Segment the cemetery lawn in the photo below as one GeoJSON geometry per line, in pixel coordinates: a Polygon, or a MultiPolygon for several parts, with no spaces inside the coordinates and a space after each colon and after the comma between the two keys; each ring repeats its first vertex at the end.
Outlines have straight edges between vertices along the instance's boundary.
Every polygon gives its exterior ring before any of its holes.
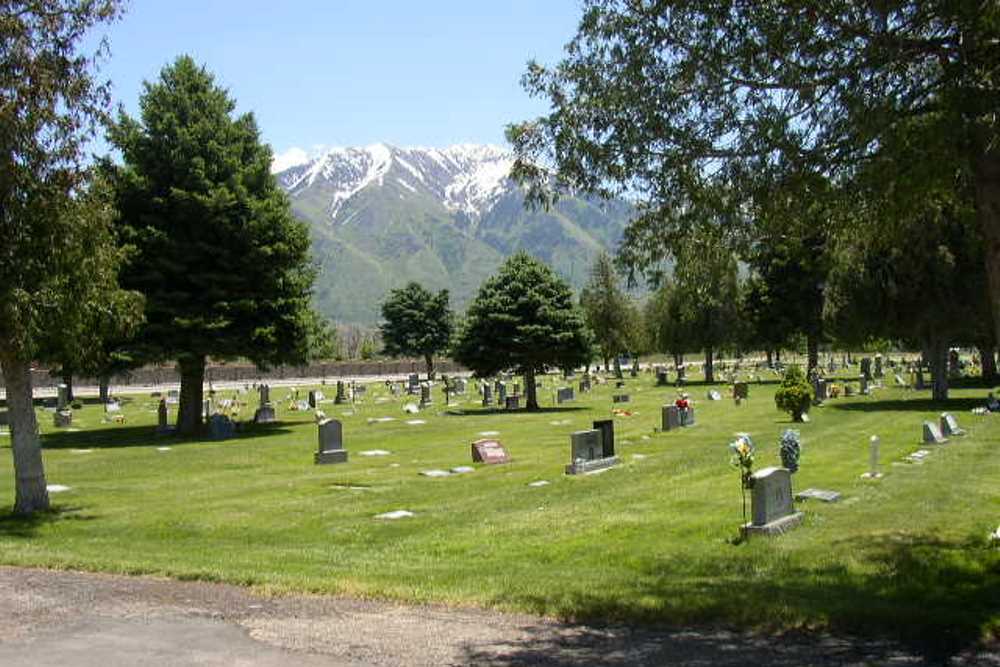
{"type": "Polygon", "coordinates": [[[751,384],[748,403],[704,400],[710,387],[729,395],[726,386],[694,384],[687,389],[696,401],[697,426],[659,434],[660,405],[677,396],[674,388],[657,388],[649,374],[627,382],[633,416],[615,417],[617,449],[623,464],[601,474],[566,477],[571,433],[610,415],[612,387],[606,384],[560,408],[553,407],[553,376],[539,393],[546,410],[532,414],[482,411],[473,388],[460,402],[465,414],[445,414],[438,386],[433,409],[408,416],[380,384],[371,384],[364,402],[355,407],[321,404],[327,415],[343,421],[348,464],[313,465],[318,433],[311,413],[289,412],[283,386],[272,389],[280,424],[252,426],[230,441],[184,440],[155,436],[156,398],[126,396],[126,424],[103,424],[96,400],[74,412],[74,431],[54,432],[51,413],[38,407],[48,482],[71,488],[52,495],[53,511],[27,521],[10,516],[14,493],[9,437],[0,435],[0,564],[159,575],[251,585],[270,592],[311,592],[498,608],[576,619],[697,625],[712,624],[769,631],[812,629],[898,637],[940,655],[1000,634],[1000,549],[986,538],[1000,522],[1000,416],[974,416],[969,409],[984,403],[985,388],[954,390],[948,404],[931,404],[927,392],[878,388],[872,397],[839,398],[811,411],[811,423],[793,424],[773,406],[774,384],[751,384]],[[802,467],[792,479],[794,492],[813,487],[840,491],[844,498],[837,504],[803,501],[804,525],[780,537],[737,542],[742,507],[738,471],[729,465],[728,445],[736,431],[751,432],[758,449],[756,469],[778,464],[777,437],[789,426],[802,431],[802,467]],[[921,446],[921,420],[934,419],[947,408],[970,433],[932,451],[922,465],[899,463],[921,446]],[[424,478],[419,471],[471,465],[470,442],[493,430],[514,461],[444,478],[424,478]],[[881,436],[884,479],[866,481],[868,438],[881,436]],[[402,508],[416,516],[392,521],[373,517],[402,508]],[[365,450],[388,450],[388,456],[362,456],[365,450]]]}

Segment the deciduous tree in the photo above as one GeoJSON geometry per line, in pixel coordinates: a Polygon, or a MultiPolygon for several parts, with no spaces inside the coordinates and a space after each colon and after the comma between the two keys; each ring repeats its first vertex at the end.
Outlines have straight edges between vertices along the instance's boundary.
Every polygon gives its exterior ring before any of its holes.
{"type": "Polygon", "coordinates": [[[381,312],[385,321],[380,327],[385,353],[391,356],[409,355],[422,357],[425,361],[428,379],[433,379],[433,356],[447,349],[451,341],[454,317],[449,307],[449,294],[446,289],[433,294],[414,281],[402,288],[392,290],[382,305],[381,312]]]}

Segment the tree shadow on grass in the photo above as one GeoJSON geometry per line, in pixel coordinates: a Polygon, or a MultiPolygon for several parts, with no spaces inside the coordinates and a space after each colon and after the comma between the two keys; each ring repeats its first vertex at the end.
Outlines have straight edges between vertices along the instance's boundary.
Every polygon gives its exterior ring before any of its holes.
{"type": "Polygon", "coordinates": [[[528,410],[524,408],[509,410],[501,408],[483,408],[463,409],[459,412],[445,411],[443,416],[452,417],[479,417],[493,415],[520,415],[524,416],[537,415],[570,413],[586,411],[590,408],[576,406],[568,407],[541,407],[536,410],[528,410]]]}
{"type": "Polygon", "coordinates": [[[77,449],[110,449],[124,447],[151,446],[174,446],[192,444],[205,444],[232,445],[244,440],[290,433],[290,424],[278,422],[270,424],[247,424],[231,438],[224,440],[210,440],[207,432],[195,437],[182,437],[174,435],[157,435],[155,426],[110,426],[106,428],[82,430],[73,432],[63,431],[48,433],[42,436],[42,450],[77,449]]]}
{"type": "Polygon", "coordinates": [[[849,402],[826,401],[823,408],[830,409],[863,412],[887,412],[898,411],[921,412],[939,412],[943,411],[958,412],[968,412],[975,407],[984,407],[986,403],[985,397],[981,398],[952,398],[945,401],[935,401],[929,398],[923,398],[887,400],[869,400],[849,402]]]}
{"type": "Polygon", "coordinates": [[[98,519],[96,515],[82,513],[83,508],[78,506],[69,506],[53,505],[48,511],[37,511],[28,516],[16,515],[10,509],[0,510],[0,538],[8,538],[29,539],[35,537],[42,526],[62,521],[92,521],[98,519]]]}
{"type": "Polygon", "coordinates": [[[850,538],[847,546],[870,562],[869,573],[850,571],[839,563],[790,568],[766,578],[747,576],[746,565],[719,564],[715,572],[703,562],[686,571],[684,563],[667,563],[639,572],[632,587],[603,594],[575,591],[557,599],[516,595],[495,602],[512,602],[539,612],[599,625],[581,628],[564,624],[572,632],[530,634],[498,653],[470,646],[467,663],[493,665],[654,664],[810,664],[822,655],[822,664],[855,663],[886,664],[900,647],[933,665],[974,648],[986,634],[994,651],[1000,651],[997,639],[1000,632],[1000,552],[981,538],[950,542],[929,535],[880,537],[850,538]],[[808,641],[800,647],[792,629],[811,627],[854,638],[841,647],[811,633],[800,635],[808,641]],[[729,633],[724,628],[738,628],[759,633],[756,638],[729,633]],[[827,658],[830,652],[847,651],[842,660],[827,658]],[[627,623],[610,633],[608,623],[627,623]],[[762,636],[780,634],[776,641],[762,636]]]}

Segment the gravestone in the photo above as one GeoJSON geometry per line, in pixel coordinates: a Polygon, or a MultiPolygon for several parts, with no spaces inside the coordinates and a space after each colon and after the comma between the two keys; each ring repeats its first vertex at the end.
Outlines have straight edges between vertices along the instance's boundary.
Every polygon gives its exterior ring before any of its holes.
{"type": "Polygon", "coordinates": [[[707,394],[707,399],[713,401],[718,401],[722,398],[720,393],[716,390],[710,390],[707,394]]]}
{"type": "Polygon", "coordinates": [[[881,355],[876,355],[874,359],[874,378],[880,378],[884,377],[883,364],[883,359],[881,355]]]}
{"type": "Polygon", "coordinates": [[[505,406],[507,398],[507,391],[506,384],[502,382],[498,382],[496,386],[497,401],[498,406],[505,406]]]}
{"type": "Polygon", "coordinates": [[[62,383],[57,386],[57,403],[56,410],[60,411],[68,409],[69,405],[69,389],[68,385],[62,383]]]}
{"type": "Polygon", "coordinates": [[[520,395],[512,395],[506,397],[505,402],[505,410],[515,410],[520,408],[520,395]]]}
{"type": "Polygon", "coordinates": [[[602,452],[604,458],[615,456],[614,420],[609,419],[607,420],[599,420],[593,421],[593,429],[601,432],[602,452]]]}
{"type": "Polygon", "coordinates": [[[960,428],[955,417],[950,413],[945,412],[940,415],[940,430],[945,437],[952,436],[961,436],[965,435],[965,429],[960,428]]]}
{"type": "Polygon", "coordinates": [[[638,377],[639,369],[638,363],[636,360],[636,363],[631,367],[630,372],[630,377],[634,378],[638,377]]]}
{"type": "Polygon", "coordinates": [[[791,473],[783,468],[769,467],[761,470],[753,475],[752,501],[752,521],[744,526],[746,534],[779,534],[796,526],[801,522],[803,514],[794,510],[791,483],[791,473]]]}
{"type": "Polygon", "coordinates": [[[72,411],[67,408],[59,410],[57,409],[53,414],[53,423],[55,427],[62,428],[71,426],[73,417],[72,411]]]}
{"type": "Polygon", "coordinates": [[[841,494],[835,491],[822,489],[809,488],[794,495],[796,500],[808,500],[813,499],[828,503],[832,503],[840,500],[841,494]]]}
{"type": "Polygon", "coordinates": [[[871,369],[872,365],[872,359],[869,357],[865,357],[861,359],[860,366],[860,373],[865,379],[866,383],[872,379],[872,373],[871,369]]]}
{"type": "Polygon", "coordinates": [[[235,423],[227,416],[219,414],[214,414],[208,419],[209,433],[212,440],[224,440],[233,437],[235,430],[235,423]]]}
{"type": "Polygon", "coordinates": [[[686,381],[686,369],[684,365],[680,365],[676,367],[676,385],[678,386],[683,385],[686,381]]]}
{"type": "Polygon", "coordinates": [[[630,403],[630,396],[627,394],[614,394],[612,398],[613,403],[630,403]]]}
{"type": "Polygon", "coordinates": [[[342,427],[341,422],[335,419],[328,419],[318,424],[318,450],[314,457],[314,464],[334,464],[347,462],[348,454],[343,448],[342,427]]]}
{"type": "Polygon", "coordinates": [[[169,390],[167,393],[167,404],[177,404],[179,401],[179,390],[169,390]]]}
{"type": "Polygon", "coordinates": [[[338,379],[336,387],[336,393],[334,401],[335,404],[343,404],[347,402],[346,391],[346,387],[344,381],[338,379]]]}
{"type": "Polygon", "coordinates": [[[168,407],[165,398],[161,398],[159,402],[157,411],[158,415],[158,424],[156,432],[159,435],[166,435],[171,433],[175,430],[169,423],[168,407]]]}
{"type": "Polygon", "coordinates": [[[492,404],[492,386],[486,382],[482,387],[483,392],[482,396],[482,407],[490,407],[492,404]]]}
{"type": "Polygon", "coordinates": [[[580,380],[579,385],[579,391],[582,393],[587,393],[591,391],[591,379],[589,375],[586,375],[580,380]]]}
{"type": "Polygon", "coordinates": [[[876,434],[870,437],[869,446],[869,469],[867,473],[862,474],[862,478],[869,479],[880,479],[882,475],[879,469],[880,447],[880,439],[876,434]]]}
{"type": "Polygon", "coordinates": [[[658,367],[656,370],[657,386],[666,386],[669,381],[668,371],[662,367],[658,367]]]}
{"type": "Polygon", "coordinates": [[[923,442],[926,444],[943,444],[947,442],[947,440],[939,429],[937,424],[930,421],[923,421],[923,442]]]}
{"type": "Polygon", "coordinates": [[[414,395],[418,392],[420,384],[418,374],[413,373],[408,376],[407,393],[410,395],[414,395]]]}
{"type": "Polygon", "coordinates": [[[352,384],[352,394],[354,398],[361,398],[367,394],[367,385],[361,384],[352,384]]]}
{"type": "Polygon", "coordinates": [[[675,405],[663,405],[661,410],[662,430],[667,431],[681,427],[680,416],[680,409],[675,405]]]}
{"type": "Polygon", "coordinates": [[[689,405],[687,408],[679,408],[680,424],[683,427],[695,426],[695,412],[694,407],[689,405]]]}
{"type": "Polygon", "coordinates": [[[820,402],[828,399],[828,387],[827,382],[825,379],[817,377],[814,381],[814,393],[816,401],[820,402]]]}
{"type": "Polygon", "coordinates": [[[578,431],[571,434],[571,462],[565,469],[566,474],[574,475],[581,474],[610,467],[618,463],[619,459],[615,456],[605,457],[601,430],[592,429],[590,430],[578,431]]]}
{"type": "Polygon", "coordinates": [[[255,412],[254,419],[254,423],[260,424],[265,423],[272,423],[276,421],[276,413],[274,408],[269,399],[270,395],[270,385],[262,384],[258,387],[260,399],[260,405],[255,412]]]}
{"type": "Polygon", "coordinates": [[[456,394],[460,394],[464,395],[467,390],[467,383],[466,379],[462,378],[457,378],[454,382],[454,390],[456,394]]]}
{"type": "Polygon", "coordinates": [[[749,386],[747,382],[736,382],[733,386],[733,393],[734,399],[739,400],[748,400],[749,386]]]}
{"type": "Polygon", "coordinates": [[[562,403],[575,400],[574,392],[572,387],[562,387],[557,389],[557,393],[556,400],[557,404],[562,404],[562,403]]]}
{"type": "Polygon", "coordinates": [[[492,464],[508,463],[511,460],[509,454],[502,444],[497,440],[491,439],[480,439],[471,444],[473,462],[492,464]]]}
{"type": "Polygon", "coordinates": [[[207,420],[211,417],[213,412],[212,401],[209,399],[204,399],[202,409],[203,418],[207,420]]]}
{"type": "Polygon", "coordinates": [[[863,395],[867,395],[870,393],[869,382],[869,377],[863,374],[859,376],[859,380],[860,392],[863,395]]]}
{"type": "Polygon", "coordinates": [[[423,409],[432,404],[431,388],[428,383],[424,383],[420,385],[421,390],[420,408],[423,409]]]}

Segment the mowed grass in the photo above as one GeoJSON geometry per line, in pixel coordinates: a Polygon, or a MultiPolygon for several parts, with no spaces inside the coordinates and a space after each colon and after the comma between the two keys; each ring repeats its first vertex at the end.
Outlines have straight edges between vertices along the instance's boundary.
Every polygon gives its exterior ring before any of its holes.
{"type": "MultiPolygon", "coordinates": [[[[697,426],[659,434],[660,405],[675,398],[677,389],[655,387],[652,375],[626,380],[633,416],[615,418],[617,448],[623,464],[602,474],[566,477],[570,433],[611,415],[612,383],[559,408],[552,405],[558,378],[546,377],[541,413],[483,411],[473,389],[459,401],[463,414],[447,414],[437,387],[434,409],[408,416],[382,384],[371,383],[364,401],[355,406],[320,405],[327,415],[343,421],[348,464],[314,466],[318,432],[312,414],[287,411],[286,388],[273,387],[281,424],[248,427],[234,439],[220,442],[155,437],[156,398],[128,396],[125,425],[103,424],[101,408],[92,402],[74,414],[75,432],[53,432],[51,413],[39,409],[48,482],[72,488],[52,496],[54,511],[28,521],[0,512],[0,563],[161,575],[253,585],[272,592],[304,591],[519,610],[574,619],[723,625],[760,629],[819,628],[900,637],[943,655],[1000,630],[1000,551],[986,537],[1000,522],[1000,417],[972,415],[969,408],[983,404],[985,389],[957,389],[947,404],[931,404],[927,392],[877,388],[873,397],[839,398],[813,410],[811,423],[793,424],[773,406],[774,383],[754,384],[744,406],[706,400],[706,390],[724,385],[693,384],[687,389],[696,401],[697,426]],[[738,472],[729,465],[728,445],[736,431],[750,431],[758,447],[757,468],[779,464],[777,437],[789,426],[801,430],[803,453],[793,490],[817,487],[842,492],[840,503],[805,502],[805,524],[784,536],[737,541],[741,507],[738,472]],[[471,464],[470,442],[495,430],[514,461],[444,478],[424,478],[419,471],[471,464]],[[921,420],[934,419],[946,408],[970,433],[932,451],[924,465],[897,464],[921,446],[921,420]],[[882,437],[883,480],[863,481],[871,434],[882,437]],[[374,516],[397,508],[413,511],[413,518],[387,522],[374,516]],[[364,457],[361,450],[389,449],[389,457],[364,457]]],[[[11,456],[0,456],[0,501],[10,508],[14,494],[11,456]]]]}

